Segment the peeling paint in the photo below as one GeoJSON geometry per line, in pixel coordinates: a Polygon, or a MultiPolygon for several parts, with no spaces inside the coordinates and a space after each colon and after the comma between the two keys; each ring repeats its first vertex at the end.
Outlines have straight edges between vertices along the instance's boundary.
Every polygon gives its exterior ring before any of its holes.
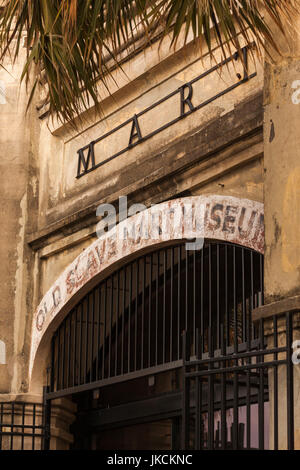
{"type": "MultiPolygon", "coordinates": [[[[24,313],[26,309],[24,305],[23,284],[24,270],[26,270],[26,265],[24,262],[24,245],[25,231],[27,207],[27,194],[25,193],[20,203],[21,214],[19,220],[19,230],[17,248],[17,266],[15,278],[15,282],[14,317],[14,354],[16,358],[18,357],[18,353],[23,347],[23,341],[19,334],[25,331],[25,317],[24,313]]],[[[19,370],[21,366],[18,359],[17,358],[13,364],[12,390],[18,390],[18,381],[20,377],[19,370]]]]}
{"type": "Polygon", "coordinates": [[[4,341],[0,340],[0,365],[6,365],[6,343],[5,345],[4,341]]]}
{"type": "Polygon", "coordinates": [[[271,144],[274,139],[275,137],[275,129],[274,122],[271,120],[270,119],[271,125],[270,132],[269,141],[271,144]]]}
{"type": "Polygon", "coordinates": [[[217,196],[213,195],[189,197],[169,201],[155,206],[155,212],[159,217],[159,230],[153,233],[153,213],[150,208],[122,222],[94,242],[71,263],[53,285],[44,297],[33,317],[31,353],[30,358],[30,374],[31,376],[35,356],[42,338],[53,320],[72,297],[93,278],[106,270],[120,260],[140,251],[145,248],[155,246],[162,242],[195,238],[202,238],[222,240],[242,245],[263,253],[264,249],[264,219],[263,204],[245,199],[240,199],[228,196],[217,196]],[[190,207],[192,216],[191,225],[187,227],[183,222],[183,208],[190,207]],[[124,239],[116,238],[117,230],[127,230],[128,237],[124,239]],[[141,235],[145,233],[152,235],[147,237],[141,235]]]}

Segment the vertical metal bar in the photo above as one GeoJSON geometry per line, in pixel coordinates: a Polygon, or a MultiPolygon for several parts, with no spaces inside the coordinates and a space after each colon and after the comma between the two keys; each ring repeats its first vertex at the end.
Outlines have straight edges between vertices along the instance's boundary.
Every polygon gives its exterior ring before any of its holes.
{"type": "MultiPolygon", "coordinates": [[[[200,388],[200,384],[201,378],[196,375],[195,381],[196,379],[195,394],[195,415],[196,413],[195,420],[195,450],[200,450],[201,434],[201,415],[200,388]]],[[[199,330],[197,329],[195,336],[196,342],[196,346],[194,343],[194,348],[195,352],[196,360],[200,359],[201,355],[200,344],[201,346],[199,330]]],[[[197,366],[195,371],[199,371],[199,366],[197,366]]]]}
{"type": "Polygon", "coordinates": [[[242,342],[246,342],[247,323],[246,318],[246,306],[245,287],[245,250],[246,249],[242,248],[242,296],[242,342]]]}
{"type": "MultiPolygon", "coordinates": [[[[200,333],[203,338],[204,338],[204,247],[201,251],[201,298],[200,318],[200,333]]],[[[202,354],[204,351],[204,349],[201,350],[202,354]]],[[[204,340],[202,346],[204,348],[204,340]]]]}
{"type": "MultiPolygon", "coordinates": [[[[200,410],[199,421],[200,419],[199,426],[199,431],[200,435],[199,444],[199,450],[203,450],[204,446],[204,442],[205,438],[204,433],[204,428],[202,424],[203,408],[203,381],[200,377],[199,380],[199,406],[200,410]]],[[[204,342],[204,337],[200,335],[199,342],[199,359],[203,360],[204,342]]]]}
{"type": "Polygon", "coordinates": [[[181,246],[178,246],[177,253],[178,251],[178,277],[177,282],[178,286],[177,299],[177,358],[179,361],[180,357],[180,329],[181,309],[181,305],[180,307],[181,301],[181,246]]]}
{"type": "Polygon", "coordinates": [[[33,418],[32,435],[32,450],[35,450],[35,433],[36,417],[36,404],[33,404],[33,418]]]}
{"type": "Polygon", "coordinates": [[[167,283],[166,276],[166,261],[167,263],[166,256],[166,248],[163,252],[163,344],[162,359],[162,363],[166,363],[166,281],[167,283]]]}
{"type": "MultiPolygon", "coordinates": [[[[239,443],[238,436],[239,423],[238,406],[238,372],[234,370],[234,376],[233,385],[234,389],[233,391],[234,395],[233,404],[233,449],[238,450],[238,441],[239,443]]],[[[236,248],[237,247],[233,246],[233,255],[232,259],[233,265],[233,299],[234,321],[234,351],[236,355],[238,352],[238,329],[237,306],[237,302],[236,295],[237,297],[236,288],[236,248]]],[[[237,367],[238,361],[236,359],[234,362],[237,367]]]]}
{"type": "Polygon", "coordinates": [[[110,278],[111,284],[111,295],[110,300],[109,319],[109,350],[108,369],[108,377],[111,377],[111,366],[112,346],[112,328],[113,308],[113,301],[114,295],[113,296],[114,285],[114,277],[113,274],[110,278]]]}
{"type": "MultiPolygon", "coordinates": [[[[213,325],[212,324],[212,254],[211,252],[212,248],[210,243],[208,246],[208,254],[209,258],[208,261],[209,281],[208,297],[209,305],[209,326],[211,329],[213,325]]],[[[210,339],[213,340],[213,337],[210,339]]]]}
{"type": "Polygon", "coordinates": [[[23,403],[22,406],[22,431],[21,446],[21,450],[24,450],[24,441],[25,425],[25,403],[23,403]]]}
{"type": "MultiPolygon", "coordinates": [[[[258,402],[259,422],[259,450],[264,450],[264,368],[260,365],[259,372],[259,396],[258,402]]],[[[264,348],[264,322],[261,318],[259,326],[260,348],[262,351],[264,348]]],[[[260,360],[262,362],[264,362],[264,357],[265,356],[261,355],[260,360]]]]}
{"type": "Polygon", "coordinates": [[[49,391],[49,389],[47,386],[43,388],[43,420],[42,418],[43,426],[43,440],[42,449],[45,450],[49,450],[50,448],[50,441],[51,437],[50,433],[51,409],[51,401],[47,399],[46,395],[49,391]]]}
{"type": "Polygon", "coordinates": [[[68,334],[68,348],[66,366],[67,364],[66,378],[67,382],[66,384],[66,388],[68,388],[70,384],[70,380],[71,358],[71,324],[72,312],[71,312],[68,317],[69,322],[69,326],[67,330],[68,334]]]}
{"type": "MultiPolygon", "coordinates": [[[[208,374],[208,390],[207,394],[208,398],[208,441],[207,446],[208,444],[208,450],[214,450],[214,378],[212,374],[208,374]]],[[[208,328],[208,348],[209,358],[213,358],[213,346],[212,329],[210,325],[208,328]]],[[[208,369],[209,371],[214,367],[214,363],[209,362],[208,369]]]]}
{"type": "Polygon", "coordinates": [[[189,295],[189,288],[188,290],[189,282],[188,276],[189,274],[189,251],[185,250],[185,262],[186,260],[185,267],[185,292],[185,330],[188,331],[189,331],[189,323],[188,319],[189,311],[188,305],[189,295]]]}
{"type": "Polygon", "coordinates": [[[107,311],[106,313],[107,295],[107,278],[103,284],[104,291],[103,302],[103,336],[102,355],[102,381],[105,377],[105,370],[106,350],[106,319],[107,311]]]}
{"type": "Polygon", "coordinates": [[[72,382],[72,386],[74,387],[76,382],[75,381],[76,367],[76,363],[77,343],[77,311],[75,308],[73,311],[72,318],[74,323],[73,328],[73,352],[72,359],[73,357],[72,372],[73,379],[72,382]]]}
{"type": "Polygon", "coordinates": [[[189,432],[190,410],[190,379],[186,376],[187,370],[187,363],[189,360],[189,339],[185,331],[182,338],[183,345],[182,343],[183,359],[183,404],[182,408],[183,412],[182,419],[182,450],[189,450],[189,439],[190,441],[189,432]]]}
{"type": "MultiPolygon", "coordinates": [[[[250,450],[251,448],[251,379],[251,373],[250,369],[247,369],[246,374],[246,433],[247,435],[246,440],[247,444],[247,449],[250,450]]],[[[251,351],[251,330],[252,326],[251,322],[252,306],[252,291],[250,285],[250,296],[248,292],[248,315],[246,319],[247,323],[247,332],[246,336],[247,344],[247,351],[251,351]]],[[[253,262],[251,266],[251,254],[249,254],[250,264],[250,279],[253,274],[251,272],[253,268],[253,262]]],[[[249,357],[247,361],[248,364],[251,364],[251,357],[249,357]]]]}
{"type": "Polygon", "coordinates": [[[62,358],[61,377],[61,388],[64,389],[65,387],[65,356],[66,338],[66,319],[65,319],[62,325],[63,338],[62,351],[62,358]]]}
{"type": "Polygon", "coordinates": [[[234,388],[233,392],[234,396],[233,401],[233,437],[232,441],[233,445],[233,449],[236,450],[238,449],[238,431],[239,425],[238,404],[238,373],[239,372],[235,371],[233,372],[234,376],[234,382],[233,386],[234,388]]]}
{"type": "Polygon", "coordinates": [[[52,338],[51,343],[51,366],[50,383],[51,391],[53,391],[57,390],[57,382],[55,388],[55,378],[57,379],[56,375],[55,358],[55,353],[57,350],[57,331],[56,331],[52,338]]]}
{"type": "Polygon", "coordinates": [[[85,302],[86,310],[86,320],[85,339],[85,353],[84,372],[84,383],[88,382],[87,381],[88,369],[88,361],[89,341],[89,336],[88,338],[89,330],[89,295],[87,295],[83,302],[85,302]]]}
{"type": "Polygon", "coordinates": [[[61,328],[59,327],[57,331],[57,379],[56,386],[57,390],[60,390],[60,369],[61,363],[60,365],[61,357],[61,350],[60,352],[61,347],[60,338],[61,328]]]}
{"type": "Polygon", "coordinates": [[[2,434],[3,424],[4,410],[4,406],[2,402],[0,405],[0,450],[2,450],[2,434]]]}
{"type": "Polygon", "coordinates": [[[251,302],[250,316],[249,320],[251,327],[250,335],[250,339],[254,338],[254,328],[252,320],[252,314],[254,307],[254,270],[253,255],[253,251],[251,251],[250,254],[250,265],[251,285],[251,302]]]}
{"type": "Polygon", "coordinates": [[[151,326],[152,306],[152,264],[153,266],[152,254],[150,254],[149,259],[149,309],[148,328],[148,367],[152,366],[151,365],[151,326]]]}
{"type": "MultiPolygon", "coordinates": [[[[246,430],[247,438],[246,436],[247,442],[247,449],[250,450],[251,448],[251,380],[250,382],[251,375],[251,371],[247,368],[246,375],[246,430]]],[[[249,363],[247,364],[251,364],[251,357],[249,357],[247,362],[249,363]]],[[[248,348],[249,352],[250,348],[248,348]]]]}
{"type": "MultiPolygon", "coordinates": [[[[278,450],[278,413],[278,367],[276,363],[273,368],[273,398],[274,404],[273,402],[274,423],[274,450],[278,450]]],[[[275,314],[273,317],[273,333],[274,349],[278,349],[278,336],[277,321],[277,317],[275,314]]],[[[279,353],[275,352],[274,357],[274,361],[278,361],[278,354],[279,353]]]]}
{"type": "Polygon", "coordinates": [[[90,382],[93,382],[94,379],[93,374],[94,354],[94,345],[95,325],[95,289],[93,289],[91,295],[91,318],[90,339],[91,346],[90,355],[90,382]]]}
{"type": "Polygon", "coordinates": [[[135,306],[135,338],[134,342],[135,346],[134,357],[134,371],[138,370],[137,369],[137,362],[138,342],[138,307],[139,287],[139,260],[137,260],[136,265],[136,287],[135,306]]]}
{"type": "Polygon", "coordinates": [[[78,383],[80,386],[81,382],[82,362],[82,339],[83,335],[82,332],[83,314],[83,306],[81,302],[79,306],[80,310],[80,315],[79,334],[80,338],[79,357],[79,373],[78,371],[79,383],[78,383]]]}
{"type": "MultiPolygon", "coordinates": [[[[227,439],[227,431],[226,408],[226,374],[223,372],[221,375],[221,449],[226,451],[227,439]]],[[[224,330],[224,326],[222,323],[221,328],[221,356],[225,357],[226,353],[225,334],[224,330]]],[[[221,363],[223,370],[226,366],[226,362],[224,361],[221,363]]]]}
{"type": "Polygon", "coordinates": [[[124,372],[124,348],[125,346],[124,341],[125,321],[125,317],[126,297],[126,267],[124,267],[123,270],[123,299],[122,318],[122,328],[121,347],[121,372],[122,376],[124,372]]]}
{"type": "Polygon", "coordinates": [[[145,325],[145,292],[146,272],[146,257],[144,256],[142,260],[143,265],[142,274],[142,309],[141,330],[141,369],[143,369],[145,364],[144,361],[144,343],[145,331],[144,333],[145,325]]]}
{"type": "Polygon", "coordinates": [[[11,427],[10,446],[10,450],[13,450],[13,446],[14,432],[14,427],[15,409],[15,404],[16,403],[12,402],[11,409],[11,427]]]}
{"type": "Polygon", "coordinates": [[[100,349],[101,337],[101,285],[99,285],[97,290],[98,294],[98,299],[97,320],[97,324],[96,345],[96,381],[100,380],[99,379],[99,373],[100,369],[99,362],[100,349]]]}
{"type": "Polygon", "coordinates": [[[234,350],[236,354],[238,351],[238,326],[237,305],[237,299],[236,278],[236,248],[237,247],[233,246],[233,256],[232,260],[233,264],[233,302],[234,322],[234,350]]]}
{"type": "Polygon", "coordinates": [[[118,270],[117,273],[116,278],[117,276],[116,296],[116,325],[115,344],[115,376],[119,375],[118,374],[118,343],[119,323],[119,296],[120,276],[120,270],[118,270]]]}
{"type": "Polygon", "coordinates": [[[170,276],[171,276],[170,281],[170,363],[173,359],[173,309],[173,296],[174,276],[174,248],[172,247],[170,251],[171,253],[170,267],[171,271],[170,276]]]}
{"type": "Polygon", "coordinates": [[[196,342],[200,339],[196,337],[200,334],[197,335],[196,316],[196,249],[194,249],[193,254],[193,355],[197,355],[197,349],[196,342]]]}
{"type": "Polygon", "coordinates": [[[158,365],[158,332],[159,328],[158,321],[159,291],[159,279],[160,259],[160,251],[158,251],[157,254],[156,278],[156,292],[155,297],[156,301],[155,306],[155,365],[158,365]]]}
{"type": "Polygon", "coordinates": [[[286,373],[287,386],[287,432],[288,450],[294,450],[294,376],[293,374],[294,370],[294,366],[292,360],[293,329],[293,313],[289,312],[286,315],[286,332],[287,364],[287,375],[286,373]]]}
{"type": "Polygon", "coordinates": [[[262,254],[259,254],[260,260],[260,288],[261,294],[260,305],[263,305],[264,303],[264,259],[262,254]]]}
{"type": "Polygon", "coordinates": [[[128,362],[127,371],[130,372],[131,370],[131,317],[132,297],[132,262],[129,267],[129,294],[128,313],[128,362]]]}
{"type": "Polygon", "coordinates": [[[221,245],[217,244],[217,251],[216,255],[217,261],[217,299],[217,343],[217,349],[220,349],[221,344],[220,333],[220,246],[221,245]]]}
{"type": "Polygon", "coordinates": [[[225,290],[225,309],[226,329],[225,331],[226,335],[226,346],[230,346],[230,323],[229,319],[228,298],[228,247],[229,246],[225,245],[224,262],[225,263],[224,274],[225,280],[224,278],[225,290]]]}

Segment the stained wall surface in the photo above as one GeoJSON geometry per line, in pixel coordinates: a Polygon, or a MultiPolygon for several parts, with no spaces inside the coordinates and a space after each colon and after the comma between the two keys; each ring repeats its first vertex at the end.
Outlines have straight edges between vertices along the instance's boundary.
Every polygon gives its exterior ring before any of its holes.
{"type": "MultiPolygon", "coordinates": [[[[42,298],[70,263],[96,240],[97,208],[101,203],[113,203],[118,213],[119,196],[127,196],[129,206],[133,203],[142,203],[146,206],[184,196],[218,195],[263,202],[263,97],[264,69],[261,63],[249,63],[249,80],[243,80],[244,72],[238,60],[234,59],[220,70],[211,72],[193,83],[192,105],[200,109],[177,120],[182,112],[180,87],[214,67],[215,63],[206,56],[199,61],[199,44],[192,42],[174,52],[165,40],[158,53],[157,43],[133,55],[123,65],[125,73],[115,71],[118,87],[112,84],[110,97],[103,89],[102,116],[95,115],[94,108],[82,115],[75,128],[50,120],[43,109],[38,112],[34,105],[25,117],[26,91],[18,82],[23,58],[12,68],[14,79],[1,69],[0,77],[7,91],[0,104],[2,126],[0,132],[2,158],[1,185],[3,226],[1,232],[2,261],[0,270],[2,297],[0,324],[0,339],[6,342],[6,365],[0,365],[0,392],[15,395],[29,391],[29,365],[32,318],[42,298]],[[164,129],[91,172],[76,179],[78,167],[78,150],[126,121],[177,89],[174,95],[138,118],[141,133],[143,137],[165,125],[164,129]]],[[[132,124],[132,121],[94,146],[97,165],[129,145],[132,124]]],[[[189,87],[184,87],[184,98],[189,97],[189,87]]],[[[185,101],[183,114],[190,110],[189,104],[185,101]]],[[[221,60],[220,52],[216,51],[217,62],[221,60]]]]}

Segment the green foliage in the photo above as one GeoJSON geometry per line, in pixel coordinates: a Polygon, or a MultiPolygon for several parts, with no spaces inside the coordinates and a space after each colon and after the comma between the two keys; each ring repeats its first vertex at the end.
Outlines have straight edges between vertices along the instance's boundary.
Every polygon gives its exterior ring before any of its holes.
{"type": "Polygon", "coordinates": [[[121,67],[119,56],[120,50],[128,50],[137,34],[151,42],[154,37],[170,35],[174,47],[181,36],[186,40],[191,31],[194,38],[200,37],[200,46],[206,45],[213,56],[213,40],[220,44],[224,56],[231,54],[232,48],[239,49],[241,40],[249,44],[255,39],[259,51],[266,44],[276,49],[276,40],[269,26],[269,20],[285,34],[284,24],[292,24],[293,13],[298,6],[298,0],[49,0],[8,0],[0,11],[0,52],[1,60],[10,51],[17,58],[24,36],[27,35],[27,59],[23,72],[22,79],[30,80],[31,91],[29,105],[38,88],[36,84],[43,83],[47,90],[50,113],[62,120],[71,120],[83,110],[94,104],[99,107],[101,100],[99,93],[99,80],[109,90],[109,82],[113,67],[121,67]]]}

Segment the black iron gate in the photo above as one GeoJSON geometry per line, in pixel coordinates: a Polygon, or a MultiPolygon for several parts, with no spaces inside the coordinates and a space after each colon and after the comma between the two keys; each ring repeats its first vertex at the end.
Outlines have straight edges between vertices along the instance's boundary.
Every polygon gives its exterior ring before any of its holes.
{"type": "MultiPolygon", "coordinates": [[[[122,267],[96,286],[70,311],[53,336],[51,365],[49,369],[49,384],[45,396],[46,404],[55,398],[83,393],[89,393],[93,390],[176,370],[187,372],[190,360],[194,360],[201,350],[201,361],[207,361],[206,355],[221,351],[229,355],[233,351],[241,351],[241,345],[250,343],[251,347],[257,343],[257,333],[252,321],[252,309],[263,304],[263,255],[243,247],[227,243],[207,242],[201,251],[187,251],[183,241],[176,245],[164,247],[143,256],[122,267]],[[182,335],[186,330],[189,339],[184,349],[186,357],[183,353],[182,335]],[[200,335],[202,344],[199,350],[198,342],[200,335]]],[[[193,379],[189,375],[184,382],[188,383],[193,379]]],[[[190,423],[184,427],[188,434],[190,423]]],[[[208,361],[211,368],[212,356],[208,361]]],[[[211,371],[216,370],[216,362],[211,371]]],[[[208,381],[214,383],[215,378],[208,381]]]]}
{"type": "Polygon", "coordinates": [[[7,450],[41,450],[49,448],[50,431],[49,427],[50,419],[50,410],[48,404],[44,403],[35,403],[17,401],[13,402],[0,402],[0,451],[7,450]]]}
{"type": "Polygon", "coordinates": [[[184,449],[208,450],[227,449],[272,449],[294,449],[294,387],[292,354],[293,334],[299,314],[287,313],[279,318],[275,316],[267,320],[260,320],[253,330],[253,336],[249,334],[244,342],[239,341],[236,334],[232,345],[226,346],[224,330],[221,325],[221,348],[214,349],[214,338],[210,330],[207,344],[200,333],[198,337],[196,357],[190,358],[189,334],[184,333],[184,376],[183,399],[183,438],[182,445],[184,449]]]}
{"type": "Polygon", "coordinates": [[[197,328],[206,342],[210,330],[217,349],[221,347],[221,325],[223,325],[225,342],[228,347],[234,335],[238,341],[245,341],[248,329],[253,330],[251,318],[252,309],[263,303],[263,255],[239,246],[223,243],[207,243],[201,251],[186,251],[184,242],[175,246],[163,248],[137,259],[118,270],[88,293],[66,317],[53,336],[49,384],[52,398],[89,390],[123,380],[176,368],[182,366],[182,331],[188,331],[190,335],[191,354],[195,355],[197,328]]]}

